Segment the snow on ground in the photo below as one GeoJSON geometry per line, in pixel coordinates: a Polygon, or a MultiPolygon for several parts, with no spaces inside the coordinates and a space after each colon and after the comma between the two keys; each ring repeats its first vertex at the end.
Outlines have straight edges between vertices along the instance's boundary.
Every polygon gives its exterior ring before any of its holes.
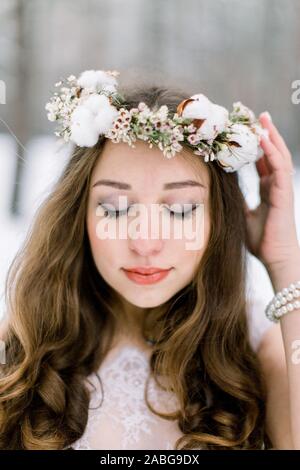
{"type": "MultiPolygon", "coordinates": [[[[24,177],[21,192],[20,204],[22,216],[14,218],[9,213],[10,201],[12,197],[13,182],[16,162],[14,141],[8,136],[0,133],[0,186],[1,190],[0,209],[0,320],[5,311],[4,292],[4,285],[8,269],[17,251],[21,246],[37,208],[50,191],[54,183],[60,174],[67,160],[71,148],[67,146],[61,147],[53,137],[41,136],[28,143],[25,153],[24,177]]],[[[269,301],[273,293],[269,278],[263,265],[254,257],[249,255],[248,283],[250,289],[255,291],[255,295],[261,299],[263,305],[269,301]]],[[[241,187],[250,208],[256,207],[259,199],[258,180],[254,164],[241,169],[241,187]]],[[[295,198],[295,208],[298,236],[300,241],[300,167],[298,167],[294,176],[295,198]]]]}

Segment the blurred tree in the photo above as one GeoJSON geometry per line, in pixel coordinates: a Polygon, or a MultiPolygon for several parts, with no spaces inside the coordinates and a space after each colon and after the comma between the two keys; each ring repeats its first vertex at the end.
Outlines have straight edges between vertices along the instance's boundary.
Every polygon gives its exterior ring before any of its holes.
{"type": "Polygon", "coordinates": [[[26,19],[26,10],[30,1],[26,0],[18,0],[15,4],[16,36],[15,43],[15,64],[16,88],[14,100],[16,104],[13,109],[13,115],[14,131],[17,137],[16,146],[17,146],[15,175],[13,191],[12,192],[11,211],[13,215],[19,215],[18,201],[19,197],[20,186],[22,178],[23,162],[25,158],[24,147],[29,136],[28,133],[29,128],[28,124],[29,110],[27,109],[28,97],[27,93],[28,87],[28,81],[30,78],[30,61],[33,57],[28,54],[27,45],[27,41],[28,37],[26,29],[27,24],[26,19]]]}

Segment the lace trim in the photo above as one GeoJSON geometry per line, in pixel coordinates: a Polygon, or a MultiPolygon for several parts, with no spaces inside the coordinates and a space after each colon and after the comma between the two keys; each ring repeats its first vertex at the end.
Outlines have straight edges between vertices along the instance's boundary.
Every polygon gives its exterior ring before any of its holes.
{"type": "MultiPolygon", "coordinates": [[[[153,427],[157,426],[159,417],[150,411],[144,399],[145,386],[150,370],[150,366],[147,353],[132,345],[127,345],[118,352],[117,357],[102,366],[98,373],[101,378],[100,382],[96,374],[92,374],[91,381],[95,388],[91,393],[88,421],[87,427],[82,437],[71,446],[75,449],[93,449],[90,442],[93,438],[93,432],[104,417],[113,424],[115,429],[123,428],[121,443],[121,449],[127,449],[133,445],[138,445],[139,440],[153,434],[153,427]],[[103,385],[102,390],[101,381],[103,385]]],[[[157,411],[171,412],[176,410],[179,404],[176,395],[162,389],[156,384],[155,379],[151,376],[148,383],[148,400],[157,411]]],[[[173,449],[171,442],[167,441],[165,449],[173,449]]]]}

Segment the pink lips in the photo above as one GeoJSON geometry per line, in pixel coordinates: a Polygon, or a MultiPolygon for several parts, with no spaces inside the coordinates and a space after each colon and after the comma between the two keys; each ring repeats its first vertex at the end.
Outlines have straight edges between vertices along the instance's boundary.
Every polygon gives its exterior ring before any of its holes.
{"type": "Polygon", "coordinates": [[[166,277],[169,273],[172,268],[165,269],[154,267],[149,268],[145,267],[132,267],[134,268],[123,269],[128,278],[135,282],[139,284],[144,284],[142,285],[150,284],[158,282],[166,277]]]}

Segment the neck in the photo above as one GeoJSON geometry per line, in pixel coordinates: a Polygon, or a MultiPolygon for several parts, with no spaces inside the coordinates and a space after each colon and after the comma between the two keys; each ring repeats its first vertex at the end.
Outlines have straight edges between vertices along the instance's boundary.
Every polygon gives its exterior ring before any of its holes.
{"type": "Polygon", "coordinates": [[[145,317],[147,313],[147,308],[142,308],[134,305],[122,298],[118,307],[118,311],[117,328],[118,334],[120,334],[127,337],[134,338],[144,341],[142,332],[143,330],[143,324],[145,317]]]}

